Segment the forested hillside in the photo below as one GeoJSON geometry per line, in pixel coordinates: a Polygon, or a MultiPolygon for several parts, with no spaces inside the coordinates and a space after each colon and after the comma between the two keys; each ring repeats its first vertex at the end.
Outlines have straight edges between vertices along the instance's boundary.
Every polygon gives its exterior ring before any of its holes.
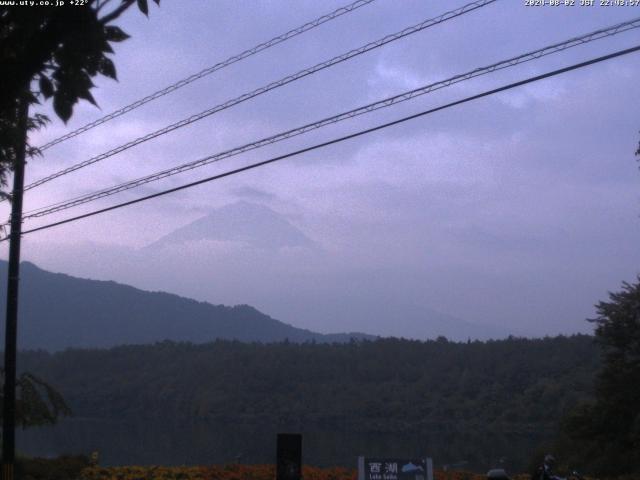
{"type": "MultiPolygon", "coordinates": [[[[441,463],[463,459],[483,466],[504,455],[522,469],[538,444],[552,439],[559,419],[570,408],[590,395],[594,373],[599,365],[599,353],[590,336],[575,336],[533,340],[512,338],[504,341],[455,343],[442,339],[426,342],[391,339],[340,344],[252,344],[222,341],[201,345],[167,342],[152,345],[119,347],[108,350],[70,350],[56,353],[22,352],[19,368],[35,372],[60,389],[78,417],[141,422],[158,425],[176,422],[182,424],[233,425],[235,429],[264,427],[312,432],[317,428],[383,438],[387,435],[424,439],[423,446],[438,454],[441,463]]],[[[334,453],[336,463],[343,463],[358,451],[334,453]]]]}

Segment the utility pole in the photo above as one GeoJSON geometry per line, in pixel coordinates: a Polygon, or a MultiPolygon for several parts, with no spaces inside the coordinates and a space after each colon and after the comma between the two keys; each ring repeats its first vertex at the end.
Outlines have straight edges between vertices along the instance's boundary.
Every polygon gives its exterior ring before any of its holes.
{"type": "Polygon", "coordinates": [[[15,445],[16,403],[16,365],[17,343],[17,325],[20,255],[23,193],[27,135],[28,99],[23,95],[19,100],[17,122],[19,138],[16,146],[13,182],[12,205],[10,224],[8,278],[7,286],[4,367],[3,427],[2,432],[2,480],[14,480],[15,445]]]}

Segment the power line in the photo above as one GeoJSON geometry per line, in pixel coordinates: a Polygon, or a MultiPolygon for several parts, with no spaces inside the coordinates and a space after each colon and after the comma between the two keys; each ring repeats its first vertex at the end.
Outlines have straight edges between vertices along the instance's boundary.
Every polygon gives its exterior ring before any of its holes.
{"type": "MultiPolygon", "coordinates": [[[[260,167],[288,158],[358,137],[443,110],[504,91],[582,68],[611,59],[639,51],[640,45],[602,56],[543,74],[535,76],[456,101],[396,120],[354,133],[266,160],[229,171],[143,197],[97,210],[49,224],[24,231],[23,234],[28,234],[104,213],[189,188],[260,167]]],[[[0,241],[5,241],[10,237],[3,237],[0,241]]]]}
{"type": "Polygon", "coordinates": [[[437,17],[429,19],[396,33],[391,34],[353,50],[300,71],[211,108],[119,146],[111,150],[59,171],[25,186],[23,190],[28,190],[87,166],[115,155],[135,146],[195,122],[280,87],[375,49],[402,38],[465,14],[495,2],[496,0],[477,0],[457,9],[443,13],[437,17]]]}
{"type": "Polygon", "coordinates": [[[594,31],[587,34],[545,47],[452,77],[391,97],[330,117],[237,147],[187,163],[95,192],[59,202],[27,212],[23,218],[32,218],[41,217],[131,189],[167,177],[190,170],[271,144],[335,123],[397,104],[457,83],[533,60],[577,46],[633,29],[640,27],[640,16],[638,18],[594,31]]]}
{"type": "Polygon", "coordinates": [[[132,103],[49,142],[38,148],[43,151],[59,143],[76,136],[138,108],[145,104],[157,99],[224,68],[299,35],[375,1],[376,0],[357,0],[357,1],[326,14],[287,32],[224,60],[187,77],[132,103]]]}

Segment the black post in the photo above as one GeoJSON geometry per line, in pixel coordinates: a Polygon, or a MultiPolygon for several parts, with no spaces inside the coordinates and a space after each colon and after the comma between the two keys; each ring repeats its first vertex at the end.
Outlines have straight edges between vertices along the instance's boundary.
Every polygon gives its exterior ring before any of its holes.
{"type": "Polygon", "coordinates": [[[13,480],[14,474],[15,447],[16,375],[17,331],[18,298],[22,212],[27,126],[28,104],[26,99],[22,98],[20,102],[17,121],[21,137],[16,146],[16,155],[14,167],[14,178],[12,198],[12,209],[10,222],[11,228],[9,243],[9,256],[6,313],[6,324],[4,360],[4,381],[2,455],[2,480],[13,480]]]}
{"type": "Polygon", "coordinates": [[[302,449],[302,434],[277,434],[277,455],[276,480],[300,480],[302,471],[301,453],[302,449]]]}

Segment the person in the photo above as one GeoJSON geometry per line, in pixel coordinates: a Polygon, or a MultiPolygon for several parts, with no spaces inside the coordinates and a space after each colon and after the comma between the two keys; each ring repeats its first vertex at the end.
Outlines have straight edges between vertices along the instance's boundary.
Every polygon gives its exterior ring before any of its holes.
{"type": "Polygon", "coordinates": [[[557,476],[553,473],[553,468],[555,465],[555,458],[550,454],[545,455],[543,464],[540,468],[539,466],[536,477],[536,480],[566,480],[565,478],[557,476]]]}

